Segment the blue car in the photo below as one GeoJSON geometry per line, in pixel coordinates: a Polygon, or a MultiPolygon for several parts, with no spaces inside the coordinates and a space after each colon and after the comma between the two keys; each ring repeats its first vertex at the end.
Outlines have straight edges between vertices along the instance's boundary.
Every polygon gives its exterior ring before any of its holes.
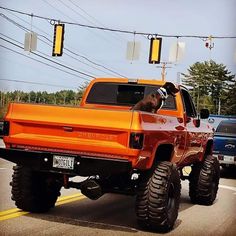
{"type": "Polygon", "coordinates": [[[236,120],[222,120],[216,129],[214,136],[213,155],[217,157],[219,161],[221,166],[226,167],[232,166],[232,165],[236,166],[236,120]]]}

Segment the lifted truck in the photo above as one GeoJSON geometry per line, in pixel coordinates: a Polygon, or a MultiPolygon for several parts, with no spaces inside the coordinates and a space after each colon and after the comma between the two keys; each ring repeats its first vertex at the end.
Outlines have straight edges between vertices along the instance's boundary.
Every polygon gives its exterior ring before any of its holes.
{"type": "Polygon", "coordinates": [[[132,106],[144,97],[164,84],[162,81],[150,80],[107,79],[95,79],[90,84],[84,94],[80,107],[71,107],[31,104],[11,103],[4,120],[3,137],[7,149],[0,149],[0,157],[16,163],[11,184],[12,188],[12,198],[18,208],[32,212],[44,212],[53,207],[60,193],[61,187],[80,189],[82,193],[91,199],[97,199],[106,193],[132,194],[137,196],[135,206],[138,224],[150,230],[165,231],[172,229],[177,218],[180,200],[181,185],[180,179],[189,178],[189,194],[192,202],[205,205],[213,204],[218,190],[219,176],[219,164],[217,159],[212,156],[213,132],[211,126],[199,120],[208,117],[206,110],[201,111],[200,118],[196,112],[191,98],[186,88],[178,85],[179,91],[175,97],[169,96],[164,105],[156,114],[152,113],[132,110],[132,106]],[[88,177],[85,181],[79,182],[70,181],[73,176],[84,176],[88,177]],[[186,166],[192,166],[190,176],[184,176],[182,170],[186,166]]]}

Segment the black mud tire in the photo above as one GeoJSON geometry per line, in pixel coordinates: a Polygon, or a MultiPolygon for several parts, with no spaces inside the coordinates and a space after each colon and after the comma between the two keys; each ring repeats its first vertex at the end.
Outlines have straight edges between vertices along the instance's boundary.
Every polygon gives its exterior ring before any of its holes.
{"type": "Polygon", "coordinates": [[[216,198],[217,194],[220,176],[220,167],[218,159],[210,155],[208,155],[205,159],[203,163],[198,163],[193,165],[192,170],[189,177],[189,195],[192,203],[196,204],[205,205],[212,205],[216,198]]]}
{"type": "Polygon", "coordinates": [[[56,181],[52,174],[45,173],[32,171],[30,168],[18,165],[12,167],[14,171],[12,177],[12,181],[10,184],[12,187],[11,194],[12,192],[12,200],[15,201],[15,205],[19,208],[25,211],[41,213],[43,212],[47,212],[50,208],[54,207],[57,199],[60,195],[60,191],[61,187],[60,183],[56,181]]]}
{"type": "Polygon", "coordinates": [[[180,200],[181,186],[179,173],[175,165],[167,161],[163,161],[158,163],[155,169],[150,173],[144,174],[141,176],[141,180],[138,191],[136,199],[136,212],[138,223],[141,227],[150,230],[161,232],[166,232],[172,229],[178,216],[178,212],[180,200]]]}

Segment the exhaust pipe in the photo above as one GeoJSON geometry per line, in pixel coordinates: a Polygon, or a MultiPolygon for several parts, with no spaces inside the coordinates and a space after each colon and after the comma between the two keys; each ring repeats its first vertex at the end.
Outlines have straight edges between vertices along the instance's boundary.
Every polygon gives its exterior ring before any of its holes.
{"type": "Polygon", "coordinates": [[[93,179],[89,179],[87,180],[86,180],[80,184],[81,193],[84,194],[84,195],[92,200],[96,200],[102,196],[103,195],[101,186],[94,180],[93,179]]]}

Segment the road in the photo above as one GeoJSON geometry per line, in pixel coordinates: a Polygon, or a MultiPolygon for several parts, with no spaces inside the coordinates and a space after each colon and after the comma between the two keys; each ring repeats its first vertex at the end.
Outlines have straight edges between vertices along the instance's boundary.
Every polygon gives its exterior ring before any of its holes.
{"type": "MultiPolygon", "coordinates": [[[[151,236],[162,235],[157,233],[144,231],[137,226],[135,215],[134,206],[135,198],[131,196],[127,196],[111,194],[106,194],[96,201],[90,200],[84,197],[76,190],[62,190],[62,196],[54,209],[45,214],[35,214],[18,211],[11,200],[10,188],[9,183],[11,181],[12,169],[13,164],[0,158],[0,176],[1,180],[0,197],[0,234],[5,236],[10,235],[24,236],[31,235],[37,236],[44,235],[63,235],[100,236],[115,236],[134,235],[138,236],[143,235],[151,236]]],[[[182,188],[181,201],[179,215],[173,230],[165,235],[178,235],[182,236],[189,235],[193,236],[206,235],[213,235],[236,236],[236,174],[235,170],[221,172],[222,176],[216,201],[212,206],[203,206],[191,204],[188,195],[188,181],[182,181],[182,188]]]]}

